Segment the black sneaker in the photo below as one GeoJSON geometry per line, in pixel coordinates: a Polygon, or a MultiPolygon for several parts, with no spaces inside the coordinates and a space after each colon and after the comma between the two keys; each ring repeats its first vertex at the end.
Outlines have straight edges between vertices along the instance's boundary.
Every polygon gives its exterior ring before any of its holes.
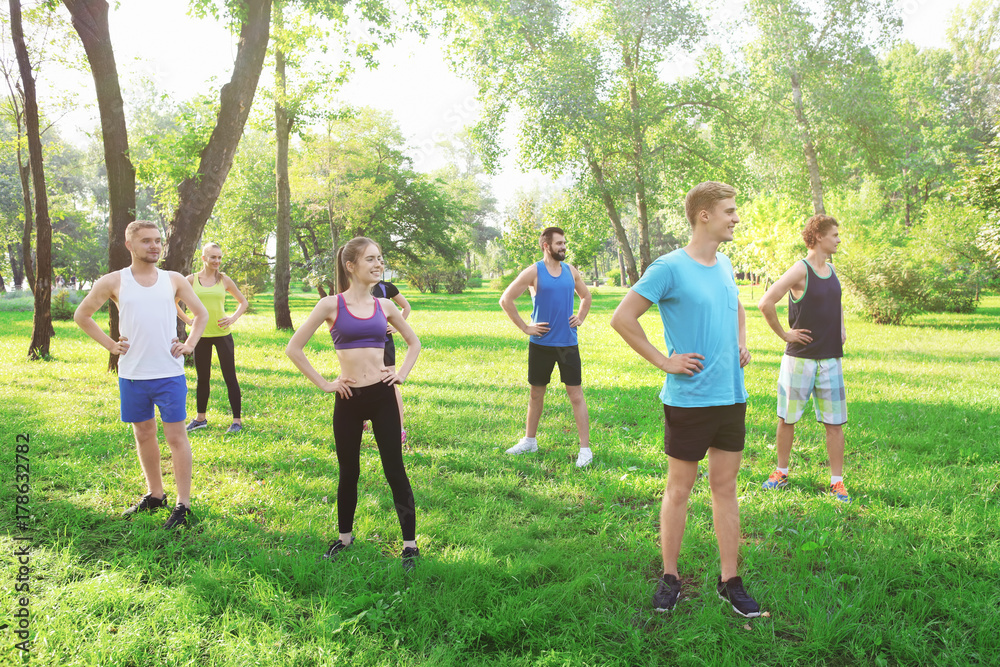
{"type": "Polygon", "coordinates": [[[186,431],[190,432],[196,430],[207,427],[208,424],[207,419],[203,420],[193,419],[186,427],[186,431]]]}
{"type": "Polygon", "coordinates": [[[720,598],[730,603],[735,612],[747,618],[752,618],[760,616],[760,610],[759,606],[756,602],[745,590],[741,578],[737,576],[723,582],[720,576],[717,585],[717,592],[720,598]]]}
{"type": "Polygon", "coordinates": [[[242,429],[241,423],[233,422],[227,430],[226,433],[229,434],[239,433],[242,429]]]}
{"type": "Polygon", "coordinates": [[[180,503],[178,503],[174,508],[170,516],[162,528],[167,529],[173,529],[177,527],[186,527],[188,524],[188,518],[194,518],[190,508],[180,503]]]}
{"type": "Polygon", "coordinates": [[[401,555],[403,568],[407,571],[411,571],[415,568],[416,560],[419,556],[419,548],[404,547],[401,555]]]}
{"type": "Polygon", "coordinates": [[[331,544],[326,552],[322,556],[323,559],[334,560],[338,557],[341,552],[353,545],[353,541],[347,544],[344,543],[339,539],[331,544]]]}
{"type": "Polygon", "coordinates": [[[122,516],[131,516],[137,513],[144,512],[154,512],[160,508],[167,505],[167,496],[164,492],[163,498],[157,498],[149,494],[144,495],[139,502],[124,511],[122,516]]]}
{"type": "Polygon", "coordinates": [[[660,612],[671,611],[675,606],[679,598],[681,589],[681,584],[676,576],[669,574],[664,574],[659,581],[658,586],[653,598],[653,604],[654,610],[660,612]]]}

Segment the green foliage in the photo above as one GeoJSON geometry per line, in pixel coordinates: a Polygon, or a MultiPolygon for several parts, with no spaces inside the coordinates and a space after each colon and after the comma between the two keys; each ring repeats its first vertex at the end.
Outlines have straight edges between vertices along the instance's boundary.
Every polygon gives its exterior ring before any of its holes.
{"type": "Polygon", "coordinates": [[[516,212],[506,220],[502,241],[506,258],[506,268],[520,270],[537,261],[541,258],[541,249],[539,239],[543,226],[539,218],[535,201],[527,197],[521,197],[517,203],[516,212]]]}
{"type": "Polygon", "coordinates": [[[567,248],[567,261],[583,272],[593,269],[593,262],[595,257],[608,241],[610,230],[606,220],[606,213],[596,199],[588,196],[578,188],[573,188],[543,206],[541,213],[545,226],[558,226],[566,232],[567,248]]]}
{"type": "Polygon", "coordinates": [[[77,306],[81,298],[75,291],[63,288],[52,290],[50,311],[52,319],[61,321],[72,320],[77,306]]]}
{"type": "Polygon", "coordinates": [[[489,288],[494,291],[503,292],[516,278],[519,272],[510,272],[493,279],[489,282],[489,288]]]}
{"type": "Polygon", "coordinates": [[[606,272],[605,277],[609,284],[618,286],[622,285],[622,274],[620,268],[615,267],[606,272]]]}
{"type": "Polygon", "coordinates": [[[921,252],[919,243],[911,247],[882,247],[866,251],[854,248],[849,255],[837,263],[838,273],[848,290],[855,308],[879,324],[900,324],[918,313],[929,312],[945,312],[966,313],[973,312],[978,304],[979,284],[977,276],[954,265],[941,262],[921,252]]]}
{"type": "Polygon", "coordinates": [[[720,250],[728,255],[737,271],[755,273],[774,283],[794,262],[805,256],[806,250],[801,231],[810,212],[805,201],[787,196],[775,196],[761,195],[739,208],[741,222],[736,226],[733,243],[721,246],[720,250]]]}
{"type": "Polygon", "coordinates": [[[255,297],[258,293],[259,289],[257,285],[249,283],[244,283],[238,287],[248,301],[248,307],[245,312],[248,314],[252,314],[257,312],[257,307],[255,301],[255,297]]]}
{"type": "Polygon", "coordinates": [[[900,324],[908,318],[923,311],[926,294],[918,268],[901,248],[889,248],[869,254],[854,253],[845,261],[837,262],[838,274],[856,301],[854,306],[877,324],[900,324]]]}
{"type": "Polygon", "coordinates": [[[401,270],[409,285],[415,287],[419,292],[436,294],[442,291],[449,294],[459,294],[465,289],[468,279],[468,273],[462,263],[456,260],[449,261],[439,257],[435,257],[419,262],[409,262],[404,265],[401,270]]]}
{"type": "Polygon", "coordinates": [[[483,280],[482,271],[475,270],[470,273],[466,285],[468,288],[473,289],[481,288],[483,284],[483,280]]]}
{"type": "Polygon", "coordinates": [[[34,299],[32,293],[27,290],[16,290],[0,295],[0,312],[33,312],[34,308],[34,299]]]}

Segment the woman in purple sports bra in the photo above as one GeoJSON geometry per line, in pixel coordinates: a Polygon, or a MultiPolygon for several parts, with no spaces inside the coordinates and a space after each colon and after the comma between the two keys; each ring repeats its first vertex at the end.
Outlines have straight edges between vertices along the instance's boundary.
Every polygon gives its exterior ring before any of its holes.
{"type": "Polygon", "coordinates": [[[419,554],[415,539],[415,508],[412,490],[403,464],[400,421],[393,385],[403,383],[413,368],[421,347],[419,340],[392,300],[372,296],[372,287],[382,278],[381,248],[369,238],[357,237],[345,244],[337,253],[338,283],[343,292],[321,299],[287,345],[286,354],[303,374],[324,392],[335,393],[333,417],[335,448],[339,469],[337,496],[339,538],[326,551],[324,558],[333,559],[353,544],[353,523],[357,502],[357,489],[360,472],[360,447],[364,421],[371,421],[384,472],[390,487],[401,526],[403,542],[402,561],[405,569],[412,569],[419,554]],[[304,354],[304,346],[324,321],[328,324],[340,366],[340,375],[330,382],[315,370],[304,354]],[[406,356],[397,372],[385,367],[383,357],[387,322],[398,331],[408,345],[406,356]]]}

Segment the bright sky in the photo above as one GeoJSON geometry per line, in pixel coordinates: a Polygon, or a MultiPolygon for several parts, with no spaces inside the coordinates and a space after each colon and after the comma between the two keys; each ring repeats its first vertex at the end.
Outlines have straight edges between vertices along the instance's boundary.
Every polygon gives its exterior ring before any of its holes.
{"type": "MultiPolygon", "coordinates": [[[[365,105],[391,111],[408,139],[418,169],[433,169],[443,164],[434,144],[475,121],[478,110],[473,85],[451,73],[438,40],[422,43],[410,35],[380,53],[381,66],[376,71],[358,70],[344,90],[341,98],[355,105],[365,105]]],[[[158,88],[183,100],[208,90],[207,82],[214,78],[222,82],[228,80],[236,51],[235,43],[224,28],[212,20],[201,20],[187,16],[187,0],[125,0],[111,12],[111,31],[123,86],[130,78],[140,75],[152,76],[158,88]]],[[[899,0],[905,25],[901,36],[923,47],[945,45],[945,27],[952,10],[970,0],[899,0]]],[[[494,191],[503,206],[513,200],[518,190],[550,186],[551,180],[538,173],[522,174],[511,157],[493,181],[494,191]]],[[[96,103],[65,119],[85,132],[98,126],[96,103]]],[[[93,80],[89,76],[75,82],[83,100],[92,99],[93,80]]]]}

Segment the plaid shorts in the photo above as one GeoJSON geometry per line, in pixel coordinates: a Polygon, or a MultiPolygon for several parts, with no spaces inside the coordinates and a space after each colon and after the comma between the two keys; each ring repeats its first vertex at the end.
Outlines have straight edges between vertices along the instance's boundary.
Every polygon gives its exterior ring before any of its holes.
{"type": "Polygon", "coordinates": [[[777,415],[790,425],[800,420],[804,413],[810,396],[813,397],[816,420],[828,425],[841,425],[847,422],[846,390],[844,383],[841,357],[817,360],[794,357],[785,354],[782,358],[779,374],[777,393],[777,415]]]}

